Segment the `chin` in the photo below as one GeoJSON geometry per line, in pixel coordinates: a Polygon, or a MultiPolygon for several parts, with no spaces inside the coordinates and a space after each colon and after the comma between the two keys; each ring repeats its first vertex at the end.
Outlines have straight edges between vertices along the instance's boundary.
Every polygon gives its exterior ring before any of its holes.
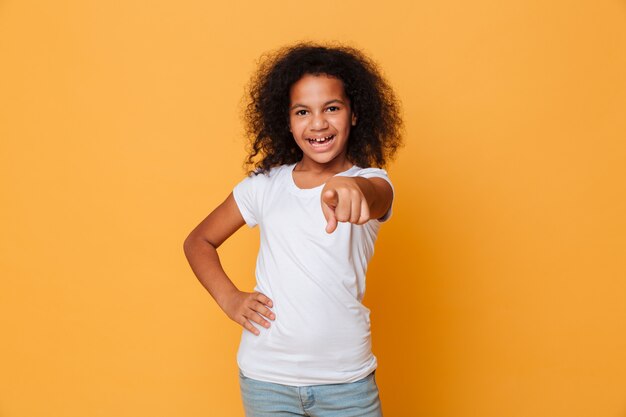
{"type": "Polygon", "coordinates": [[[304,156],[313,161],[320,164],[325,164],[330,162],[337,158],[340,155],[335,155],[331,154],[327,155],[314,154],[304,153],[304,156]]]}

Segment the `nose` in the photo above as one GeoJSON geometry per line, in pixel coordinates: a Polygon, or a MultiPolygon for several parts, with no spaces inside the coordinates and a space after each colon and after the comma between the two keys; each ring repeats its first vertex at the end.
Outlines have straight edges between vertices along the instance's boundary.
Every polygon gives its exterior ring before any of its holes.
{"type": "Polygon", "coordinates": [[[314,113],[311,122],[311,128],[314,130],[322,130],[327,128],[328,127],[328,123],[325,117],[325,113],[314,113]]]}

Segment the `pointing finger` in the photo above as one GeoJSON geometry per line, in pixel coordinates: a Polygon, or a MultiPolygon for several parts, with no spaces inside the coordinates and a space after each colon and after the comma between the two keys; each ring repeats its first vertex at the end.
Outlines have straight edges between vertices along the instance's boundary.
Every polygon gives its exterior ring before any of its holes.
{"type": "Polygon", "coordinates": [[[322,203],[323,203],[333,208],[337,207],[338,201],[338,194],[336,190],[334,189],[327,189],[322,195],[322,203]]]}
{"type": "Polygon", "coordinates": [[[329,218],[327,218],[328,223],[327,224],[326,229],[325,229],[328,234],[333,233],[337,226],[337,220],[333,211],[331,211],[329,218]]]}

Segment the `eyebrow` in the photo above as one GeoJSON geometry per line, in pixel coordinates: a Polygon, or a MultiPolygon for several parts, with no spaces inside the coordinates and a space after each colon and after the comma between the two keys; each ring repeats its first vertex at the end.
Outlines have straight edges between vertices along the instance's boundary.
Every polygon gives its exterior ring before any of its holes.
{"type": "MultiPolygon", "coordinates": [[[[340,103],[344,105],[346,105],[347,104],[343,101],[339,99],[334,99],[324,103],[323,106],[326,106],[330,104],[335,102],[340,103]]],[[[298,107],[300,107],[309,108],[309,107],[303,104],[302,104],[297,103],[290,107],[290,110],[292,110],[298,107]]]]}

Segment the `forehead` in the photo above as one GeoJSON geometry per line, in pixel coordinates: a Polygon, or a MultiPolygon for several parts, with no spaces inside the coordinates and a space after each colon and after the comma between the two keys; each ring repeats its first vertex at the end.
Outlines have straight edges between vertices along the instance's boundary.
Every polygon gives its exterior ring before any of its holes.
{"type": "Polygon", "coordinates": [[[346,100],[343,82],[338,78],[324,74],[315,75],[311,74],[306,74],[290,87],[290,98],[291,102],[311,101],[323,100],[324,101],[335,98],[346,100]]]}

